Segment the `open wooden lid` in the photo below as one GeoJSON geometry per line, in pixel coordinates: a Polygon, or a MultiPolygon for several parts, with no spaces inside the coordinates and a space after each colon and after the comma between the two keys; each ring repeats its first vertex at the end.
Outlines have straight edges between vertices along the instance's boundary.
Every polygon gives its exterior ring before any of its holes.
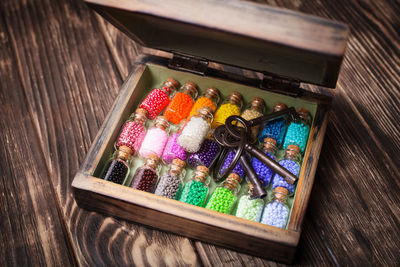
{"type": "Polygon", "coordinates": [[[240,67],[300,81],[335,88],[337,80],[349,30],[345,24],[292,11],[244,1],[190,0],[170,0],[166,1],[150,0],[85,0],[106,18],[136,41],[145,46],[170,52],[177,52],[204,58],[211,61],[240,67]]]}

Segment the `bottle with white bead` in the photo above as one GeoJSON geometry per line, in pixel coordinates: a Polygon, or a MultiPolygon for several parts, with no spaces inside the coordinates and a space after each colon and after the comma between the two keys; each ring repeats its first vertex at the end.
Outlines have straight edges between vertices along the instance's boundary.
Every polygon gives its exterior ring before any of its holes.
{"type": "Polygon", "coordinates": [[[202,143],[207,136],[211,128],[211,122],[213,118],[212,111],[210,107],[206,106],[199,109],[189,120],[184,127],[180,135],[177,140],[179,145],[186,151],[190,153],[196,153],[200,148],[202,143]]]}
{"type": "Polygon", "coordinates": [[[272,200],[266,205],[262,216],[261,223],[281,228],[285,228],[286,226],[289,214],[289,207],[287,204],[287,197],[289,192],[286,188],[282,187],[277,187],[274,191],[274,196],[272,200]]]}

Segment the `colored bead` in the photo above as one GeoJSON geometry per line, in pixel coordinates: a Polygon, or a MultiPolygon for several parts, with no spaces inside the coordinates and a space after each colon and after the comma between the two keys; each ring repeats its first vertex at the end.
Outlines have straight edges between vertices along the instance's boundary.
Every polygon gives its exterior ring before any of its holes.
{"type": "Polygon", "coordinates": [[[216,104],[210,99],[207,97],[203,96],[199,98],[198,99],[193,106],[188,116],[188,118],[195,114],[197,110],[205,106],[207,106],[211,108],[214,113],[216,109],[216,104]]]}
{"type": "Polygon", "coordinates": [[[230,116],[235,115],[240,115],[240,108],[236,105],[232,104],[228,102],[224,104],[219,107],[215,114],[214,119],[212,123],[212,127],[213,129],[221,125],[225,124],[225,120],[230,116]]]}
{"type": "Polygon", "coordinates": [[[275,201],[268,203],[265,207],[261,221],[261,223],[281,228],[285,228],[287,221],[289,213],[289,208],[283,203],[276,201],[275,201]]]}
{"type": "Polygon", "coordinates": [[[145,128],[142,123],[140,123],[133,121],[128,121],[124,126],[124,127],[117,141],[116,146],[117,148],[121,146],[127,146],[133,150],[136,151],[140,148],[140,145],[143,140],[145,133],[145,128]]]}
{"type": "Polygon", "coordinates": [[[227,188],[223,187],[217,187],[214,192],[208,201],[206,207],[204,208],[227,214],[230,214],[234,205],[236,198],[232,191],[227,188]]]}
{"type": "Polygon", "coordinates": [[[182,148],[188,152],[193,153],[199,150],[202,143],[206,137],[210,130],[210,125],[203,117],[198,117],[192,116],[184,128],[181,134],[178,138],[178,143],[182,148]]]}
{"type": "Polygon", "coordinates": [[[181,185],[181,181],[179,177],[179,175],[174,175],[166,174],[161,177],[159,182],[156,188],[155,193],[157,195],[165,197],[172,199],[176,199],[179,197],[179,193],[182,186],[181,185]]]}
{"type": "MultiPolygon", "coordinates": [[[[288,189],[290,195],[294,192],[295,186],[288,183],[286,181],[283,177],[276,173],[275,174],[272,181],[272,188],[274,189],[277,187],[283,187],[287,189],[288,189]]],[[[288,159],[284,159],[280,161],[279,160],[279,164],[295,175],[298,176],[300,170],[300,166],[298,163],[288,159]]]]}
{"type": "Polygon", "coordinates": [[[116,159],[109,163],[108,167],[106,169],[102,178],[105,180],[113,182],[118,184],[122,184],[128,172],[129,168],[126,162],[122,160],[118,159],[116,159]]]}
{"type": "MultiPolygon", "coordinates": [[[[221,176],[229,166],[233,159],[235,155],[235,152],[231,151],[230,151],[227,156],[224,162],[220,171],[221,176]]],[[[243,177],[245,173],[245,172],[240,163],[238,162],[235,166],[232,172],[237,174],[241,177],[243,177]]]]}
{"type": "MultiPolygon", "coordinates": [[[[252,166],[254,169],[259,179],[263,181],[265,187],[268,186],[274,173],[271,169],[259,160],[258,158],[254,157],[252,161],[252,166]]],[[[275,157],[271,154],[264,151],[264,153],[270,157],[274,160],[275,160],[275,157]]]]}
{"type": "Polygon", "coordinates": [[[188,158],[188,163],[194,168],[195,168],[200,165],[205,166],[209,168],[211,164],[215,158],[218,154],[220,149],[217,143],[214,141],[210,139],[206,139],[202,144],[198,152],[191,154],[188,158]]]}
{"type": "Polygon", "coordinates": [[[179,92],[175,94],[165,111],[164,114],[170,122],[176,124],[180,123],[181,120],[187,117],[191,110],[194,103],[192,97],[187,94],[182,92],[179,92]]]}
{"type": "Polygon", "coordinates": [[[207,196],[208,190],[207,186],[206,186],[201,182],[195,181],[193,180],[187,183],[182,191],[179,201],[194,205],[196,206],[203,207],[205,200],[207,196]]]}
{"type": "Polygon", "coordinates": [[[259,139],[261,143],[264,139],[268,137],[273,139],[278,142],[277,143],[277,147],[278,146],[282,143],[285,133],[287,126],[286,120],[282,118],[283,119],[277,119],[270,122],[266,123],[264,129],[263,129],[259,139]]]}
{"type": "Polygon", "coordinates": [[[131,187],[135,189],[147,192],[154,192],[155,187],[157,180],[158,177],[156,171],[146,166],[145,166],[138,169],[135,174],[131,184],[131,187]]]}
{"type": "Polygon", "coordinates": [[[248,194],[242,196],[239,200],[237,209],[235,215],[238,217],[253,221],[259,222],[263,209],[264,205],[264,201],[261,199],[250,199],[248,194]]]}
{"type": "Polygon", "coordinates": [[[150,154],[154,154],[160,157],[161,157],[164,150],[166,144],[168,140],[168,136],[167,132],[163,129],[157,127],[153,127],[148,130],[142,143],[141,147],[139,151],[140,156],[147,158],[150,154]]]}
{"type": "Polygon", "coordinates": [[[309,126],[302,122],[299,123],[293,122],[288,126],[283,146],[286,150],[288,145],[296,145],[301,148],[301,153],[303,153],[306,147],[309,134],[310,130],[309,126]]]}
{"type": "Polygon", "coordinates": [[[147,117],[151,120],[152,120],[169,104],[170,100],[170,98],[166,91],[168,92],[167,88],[163,87],[163,90],[157,88],[152,90],[149,94],[143,101],[140,105],[139,107],[142,108],[146,109],[148,112],[147,117]]]}
{"type": "Polygon", "coordinates": [[[187,152],[178,144],[177,139],[179,135],[179,133],[175,133],[169,138],[164,150],[162,158],[165,162],[169,164],[171,163],[173,159],[178,158],[184,161],[185,160],[187,156],[187,152]]]}

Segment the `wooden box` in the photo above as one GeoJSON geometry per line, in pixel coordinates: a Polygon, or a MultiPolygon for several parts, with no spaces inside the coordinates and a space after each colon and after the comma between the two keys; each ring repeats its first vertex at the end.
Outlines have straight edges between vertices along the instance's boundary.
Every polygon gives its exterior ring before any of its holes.
{"type": "MultiPolygon", "coordinates": [[[[169,52],[162,56],[142,56],[138,58],[131,73],[121,89],[120,93],[100,130],[72,184],[76,200],[79,206],[167,231],[261,257],[288,263],[292,262],[299,239],[326,128],[330,97],[310,92],[300,87],[300,82],[315,84],[327,87],[335,87],[349,29],[343,24],[294,12],[246,2],[232,1],[160,1],[144,0],[122,1],[88,0],[89,4],[105,17],[130,36],[145,46],[169,52]],[[310,110],[313,118],[308,144],[304,156],[295,194],[290,203],[291,211],[286,229],[281,229],[229,215],[219,213],[133,189],[99,179],[105,164],[114,150],[114,144],[123,124],[150,90],[158,86],[168,77],[173,77],[182,83],[189,80],[197,83],[202,91],[211,86],[217,87],[225,97],[232,90],[242,93],[247,104],[254,95],[264,98],[267,104],[267,113],[271,112],[273,103],[280,101],[297,108],[304,107],[310,110]]],[[[139,164],[139,159],[132,168],[139,164]]]]}

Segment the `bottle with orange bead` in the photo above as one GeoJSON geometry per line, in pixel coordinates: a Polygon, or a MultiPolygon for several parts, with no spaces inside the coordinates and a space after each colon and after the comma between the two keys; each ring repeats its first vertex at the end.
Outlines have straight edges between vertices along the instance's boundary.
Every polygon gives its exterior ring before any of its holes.
{"type": "Polygon", "coordinates": [[[205,106],[209,106],[213,113],[215,112],[218,104],[220,100],[220,93],[218,89],[213,87],[209,87],[202,96],[197,99],[190,112],[188,116],[188,118],[195,114],[197,110],[205,106]]]}
{"type": "Polygon", "coordinates": [[[164,116],[173,124],[178,124],[184,119],[188,116],[194,104],[194,99],[196,99],[198,92],[198,88],[196,84],[192,82],[186,82],[181,88],[173,97],[171,101],[164,112],[164,116]]]}

